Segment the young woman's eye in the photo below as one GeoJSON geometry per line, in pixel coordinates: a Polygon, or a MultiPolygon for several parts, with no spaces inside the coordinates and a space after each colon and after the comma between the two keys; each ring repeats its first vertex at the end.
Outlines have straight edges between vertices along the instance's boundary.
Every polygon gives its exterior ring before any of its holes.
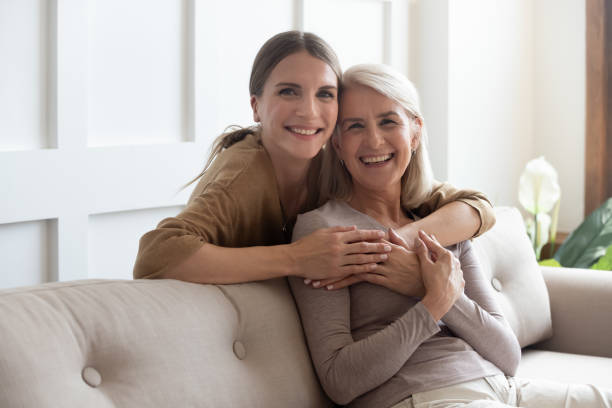
{"type": "Polygon", "coordinates": [[[280,90],[279,93],[281,95],[293,96],[297,94],[295,90],[292,88],[284,88],[280,90]]]}
{"type": "Polygon", "coordinates": [[[318,94],[319,98],[320,97],[326,98],[333,99],[335,98],[335,94],[333,92],[329,91],[320,91],[318,94]]]}

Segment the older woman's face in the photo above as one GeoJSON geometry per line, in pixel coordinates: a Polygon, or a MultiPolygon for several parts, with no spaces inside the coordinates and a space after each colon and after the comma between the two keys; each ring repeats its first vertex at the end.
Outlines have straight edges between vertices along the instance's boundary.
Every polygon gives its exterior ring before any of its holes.
{"type": "Polygon", "coordinates": [[[340,107],[339,123],[340,131],[339,137],[335,137],[334,146],[352,177],[355,188],[363,187],[369,190],[382,191],[392,187],[401,187],[401,179],[410,161],[412,150],[418,148],[418,138],[411,135],[412,120],[401,105],[368,87],[362,86],[352,86],[344,91],[340,107]]]}

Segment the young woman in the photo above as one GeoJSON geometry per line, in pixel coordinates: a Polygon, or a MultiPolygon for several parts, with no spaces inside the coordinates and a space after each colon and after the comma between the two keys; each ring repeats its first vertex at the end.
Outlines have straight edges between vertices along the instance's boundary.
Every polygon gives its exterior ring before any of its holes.
{"type": "MultiPolygon", "coordinates": [[[[336,125],[341,70],[335,54],[323,40],[313,34],[291,31],[275,35],[263,45],[254,61],[249,85],[254,119],[259,125],[223,134],[215,143],[212,154],[185,209],[175,217],[162,220],[156,228],[142,236],[134,270],[134,278],[170,278],[193,282],[222,284],[253,281],[292,275],[315,281],[329,282],[348,277],[337,286],[347,285],[355,280],[351,275],[373,271],[388,258],[389,245],[379,241],[385,234],[377,230],[357,229],[351,225],[334,226],[315,231],[289,244],[296,215],[322,204],[323,197],[319,194],[321,154],[336,125]]],[[[492,210],[486,198],[477,192],[459,191],[448,185],[440,185],[428,195],[421,207],[434,213],[420,221],[421,228],[435,233],[446,244],[469,238],[488,229],[495,222],[492,210]]],[[[405,239],[414,236],[416,230],[409,226],[397,230],[405,239]]],[[[396,278],[406,271],[394,269],[396,278]]],[[[413,262],[412,270],[416,274],[418,263],[413,262]]]]}
{"type": "MultiPolygon", "coordinates": [[[[336,291],[313,290],[292,276],[289,280],[301,317],[314,366],[324,390],[337,403],[352,407],[401,408],[516,407],[609,407],[612,396],[594,387],[525,381],[513,377],[520,361],[521,353],[519,343],[496,302],[492,288],[482,273],[469,241],[465,241],[446,249],[432,236],[420,231],[417,248],[421,274],[396,285],[387,285],[380,275],[386,268],[383,264],[362,283],[336,291]]],[[[317,209],[298,216],[293,239],[298,240],[316,230],[333,225],[355,225],[359,228],[386,230],[416,223],[413,209],[429,196],[432,182],[426,151],[424,122],[419,109],[416,90],[405,77],[384,65],[358,65],[345,72],[338,129],[332,138],[333,149],[326,149],[326,167],[336,181],[326,186],[327,194],[336,198],[317,209]]],[[[390,261],[407,256],[408,250],[391,243],[393,250],[390,261]]]]}

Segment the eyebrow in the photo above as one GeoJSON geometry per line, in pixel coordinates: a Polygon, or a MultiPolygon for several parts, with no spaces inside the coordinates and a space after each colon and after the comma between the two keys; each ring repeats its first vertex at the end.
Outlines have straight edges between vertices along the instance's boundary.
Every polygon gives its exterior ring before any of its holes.
{"type": "MultiPolygon", "coordinates": [[[[375,117],[380,118],[391,116],[394,116],[399,117],[398,113],[394,111],[388,111],[379,114],[375,117]]],[[[343,119],[341,125],[343,125],[347,122],[363,122],[363,118],[345,118],[347,119],[343,119]]]]}
{"type": "MultiPolygon", "coordinates": [[[[299,84],[295,83],[285,82],[281,82],[274,85],[277,87],[283,87],[288,86],[298,88],[302,88],[299,84]]],[[[318,89],[332,89],[336,90],[337,88],[336,86],[330,85],[326,85],[322,86],[318,89]]]]}

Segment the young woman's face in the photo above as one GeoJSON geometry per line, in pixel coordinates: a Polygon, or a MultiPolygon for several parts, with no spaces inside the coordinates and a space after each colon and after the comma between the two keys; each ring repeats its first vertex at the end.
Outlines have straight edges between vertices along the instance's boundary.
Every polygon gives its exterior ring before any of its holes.
{"type": "Polygon", "coordinates": [[[263,130],[262,134],[263,142],[270,154],[291,160],[310,160],[316,155],[329,138],[336,124],[338,109],[337,95],[338,89],[337,77],[329,65],[323,61],[310,55],[305,50],[288,56],[279,62],[270,74],[264,85],[262,95],[250,98],[255,121],[260,122],[263,130]]]}
{"type": "Polygon", "coordinates": [[[344,91],[340,108],[339,122],[340,136],[334,139],[334,147],[351,175],[355,189],[360,188],[376,191],[383,191],[393,187],[401,186],[401,179],[410,161],[412,151],[418,147],[418,137],[412,135],[411,131],[413,122],[401,105],[368,87],[362,86],[352,86],[344,91]]]}

